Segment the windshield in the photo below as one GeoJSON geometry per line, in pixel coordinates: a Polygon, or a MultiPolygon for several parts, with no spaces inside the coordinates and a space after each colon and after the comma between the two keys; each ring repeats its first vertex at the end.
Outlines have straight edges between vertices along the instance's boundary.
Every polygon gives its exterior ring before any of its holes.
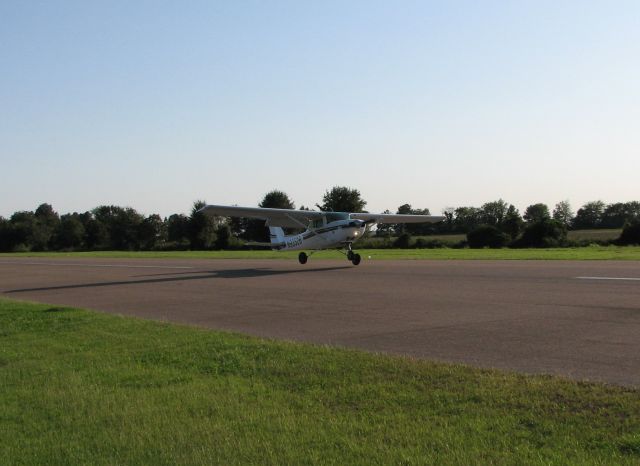
{"type": "Polygon", "coordinates": [[[327,223],[328,223],[341,220],[348,220],[349,218],[349,214],[347,213],[339,213],[341,212],[336,213],[332,212],[333,213],[326,213],[326,217],[327,223]]]}

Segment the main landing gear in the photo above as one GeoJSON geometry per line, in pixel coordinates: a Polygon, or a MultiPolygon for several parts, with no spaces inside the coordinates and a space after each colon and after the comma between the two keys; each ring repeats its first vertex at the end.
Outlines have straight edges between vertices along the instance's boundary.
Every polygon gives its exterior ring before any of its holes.
{"type": "MultiPolygon", "coordinates": [[[[361,261],[361,257],[359,254],[355,253],[350,249],[347,252],[347,259],[352,262],[353,265],[359,265],[361,261]]],[[[306,264],[309,256],[304,252],[300,252],[298,256],[299,263],[304,265],[305,264],[306,264]]]]}

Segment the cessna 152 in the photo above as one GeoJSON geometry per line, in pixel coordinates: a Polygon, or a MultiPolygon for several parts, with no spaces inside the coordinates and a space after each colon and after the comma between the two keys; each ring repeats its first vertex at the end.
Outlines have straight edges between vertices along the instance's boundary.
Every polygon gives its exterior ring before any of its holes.
{"type": "MultiPolygon", "coordinates": [[[[198,211],[211,215],[234,217],[252,218],[265,220],[270,232],[270,243],[248,243],[252,245],[267,246],[275,250],[303,250],[345,249],[347,258],[356,266],[361,262],[361,256],[352,250],[352,243],[364,235],[368,227],[374,224],[425,223],[432,223],[442,221],[446,217],[422,215],[380,214],[315,211],[286,209],[207,205],[198,211]],[[283,227],[305,229],[301,234],[284,235],[283,227]]],[[[312,253],[308,255],[303,251],[298,256],[300,264],[305,264],[312,253]]]]}

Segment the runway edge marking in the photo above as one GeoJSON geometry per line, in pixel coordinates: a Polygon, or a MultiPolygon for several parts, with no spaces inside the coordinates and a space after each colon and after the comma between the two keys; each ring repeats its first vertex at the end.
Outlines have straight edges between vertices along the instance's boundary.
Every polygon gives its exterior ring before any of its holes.
{"type": "Polygon", "coordinates": [[[640,281],[640,278],[634,277],[608,277],[586,276],[581,276],[579,277],[575,277],[576,279],[587,280],[608,280],[629,281],[640,281]]]}

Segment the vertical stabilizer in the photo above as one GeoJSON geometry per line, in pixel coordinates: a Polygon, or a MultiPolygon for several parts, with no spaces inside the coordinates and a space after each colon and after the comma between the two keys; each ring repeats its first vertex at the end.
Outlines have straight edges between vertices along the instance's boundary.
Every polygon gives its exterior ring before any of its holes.
{"type": "Polygon", "coordinates": [[[283,228],[279,227],[274,227],[270,226],[269,228],[270,234],[270,240],[271,244],[277,243],[275,244],[283,243],[285,237],[284,233],[283,228]]]}

